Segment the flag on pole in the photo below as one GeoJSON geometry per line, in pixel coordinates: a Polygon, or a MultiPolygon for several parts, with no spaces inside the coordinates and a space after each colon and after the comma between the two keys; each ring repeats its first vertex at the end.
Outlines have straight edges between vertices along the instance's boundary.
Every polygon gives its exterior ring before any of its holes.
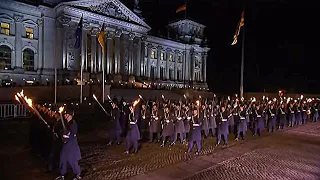
{"type": "Polygon", "coordinates": [[[98,41],[102,49],[102,53],[106,52],[104,51],[105,47],[104,38],[104,24],[103,24],[100,32],[98,37],[98,41]]]}
{"type": "Polygon", "coordinates": [[[75,33],[76,39],[76,41],[74,47],[75,49],[79,49],[80,47],[81,38],[82,34],[82,28],[83,20],[83,16],[82,16],[79,22],[75,33]]]}
{"type": "Polygon", "coordinates": [[[241,27],[244,26],[244,11],[243,9],[241,16],[241,18],[238,24],[238,26],[236,30],[235,34],[233,38],[234,39],[231,45],[235,45],[237,42],[238,37],[240,33],[241,27]]]}
{"type": "Polygon", "coordinates": [[[179,7],[178,8],[176,11],[176,13],[178,13],[182,11],[186,11],[186,3],[183,5],[182,5],[179,7]]]}

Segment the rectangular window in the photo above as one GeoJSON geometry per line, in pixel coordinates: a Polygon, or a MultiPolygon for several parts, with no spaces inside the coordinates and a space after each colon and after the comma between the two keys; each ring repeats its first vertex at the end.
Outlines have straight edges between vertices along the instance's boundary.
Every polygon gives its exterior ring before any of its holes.
{"type": "Polygon", "coordinates": [[[156,59],[156,52],[157,51],[153,50],[151,52],[151,57],[152,59],[156,59]]]}
{"type": "Polygon", "coordinates": [[[1,34],[10,35],[10,24],[8,23],[2,23],[1,21],[1,34]]]}
{"type": "Polygon", "coordinates": [[[182,63],[182,58],[179,54],[178,59],[178,63],[182,63]]]}
{"type": "Polygon", "coordinates": [[[148,57],[148,50],[146,46],[145,49],[145,57],[148,57]]]}
{"type": "Polygon", "coordinates": [[[164,60],[164,53],[162,51],[160,55],[160,60],[164,60]]]}
{"type": "Polygon", "coordinates": [[[169,61],[173,61],[173,55],[171,53],[169,56],[169,61]]]}
{"type": "Polygon", "coordinates": [[[30,39],[33,39],[33,31],[34,33],[33,28],[28,28],[27,26],[26,31],[26,37],[30,39]]]}

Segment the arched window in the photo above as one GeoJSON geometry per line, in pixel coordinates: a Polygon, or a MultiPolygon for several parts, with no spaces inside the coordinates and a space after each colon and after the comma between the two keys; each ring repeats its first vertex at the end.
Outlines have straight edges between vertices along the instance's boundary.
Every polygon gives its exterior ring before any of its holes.
{"type": "Polygon", "coordinates": [[[11,50],[8,46],[4,45],[0,46],[0,70],[6,70],[11,69],[11,50]]]}
{"type": "Polygon", "coordinates": [[[151,79],[155,79],[155,76],[156,70],[154,66],[151,66],[150,77],[151,79]]]}
{"type": "Polygon", "coordinates": [[[23,67],[25,71],[34,71],[34,52],[30,49],[25,49],[23,52],[23,67]]]}

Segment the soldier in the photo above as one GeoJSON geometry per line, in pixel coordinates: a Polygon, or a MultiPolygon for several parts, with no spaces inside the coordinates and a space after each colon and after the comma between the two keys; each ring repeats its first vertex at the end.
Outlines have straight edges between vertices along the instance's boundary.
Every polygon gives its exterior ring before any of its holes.
{"type": "Polygon", "coordinates": [[[247,129],[246,112],[243,105],[240,105],[240,109],[239,109],[237,121],[238,121],[237,124],[237,132],[236,141],[238,141],[240,136],[240,134],[243,141],[245,138],[246,133],[247,129]]]}
{"type": "Polygon", "coordinates": [[[139,116],[135,111],[134,107],[131,103],[129,106],[129,110],[130,110],[128,127],[126,137],[126,150],[124,154],[129,154],[131,146],[131,143],[133,143],[134,152],[133,150],[134,155],[138,150],[138,141],[140,138],[140,134],[139,129],[137,123],[139,116]]]}
{"type": "Polygon", "coordinates": [[[187,104],[185,107],[184,117],[184,121],[185,137],[186,139],[189,138],[189,133],[191,128],[190,125],[191,122],[189,121],[191,121],[192,113],[190,110],[189,106],[187,104]]]}
{"type": "Polygon", "coordinates": [[[60,157],[60,176],[55,179],[58,180],[64,180],[64,176],[67,172],[67,166],[69,165],[76,176],[73,180],[77,180],[81,179],[80,173],[80,167],[78,163],[78,162],[81,158],[81,154],[77,138],[77,131],[78,129],[77,124],[73,118],[73,111],[69,110],[65,111],[64,117],[67,121],[66,128],[63,132],[62,137],[64,142],[61,150],[60,157]]]}
{"type": "Polygon", "coordinates": [[[279,129],[284,129],[286,119],[285,104],[280,104],[279,111],[278,109],[279,123],[279,129]]]}
{"type": "Polygon", "coordinates": [[[196,109],[194,109],[193,112],[193,114],[191,122],[192,127],[191,130],[191,135],[189,140],[188,149],[186,152],[186,153],[190,153],[194,145],[194,142],[196,142],[197,149],[196,154],[197,156],[201,151],[201,122],[198,114],[198,110],[196,109]]]}
{"type": "Polygon", "coordinates": [[[208,109],[208,116],[209,116],[208,120],[209,124],[208,122],[209,128],[208,126],[209,130],[209,134],[211,131],[212,137],[214,137],[216,133],[216,129],[217,127],[215,118],[217,113],[218,113],[214,107],[213,109],[213,104],[209,104],[208,109]]]}
{"type": "Polygon", "coordinates": [[[153,142],[154,136],[154,134],[157,134],[156,138],[157,138],[159,142],[160,136],[160,114],[159,112],[156,104],[154,104],[151,112],[151,116],[149,124],[149,141],[150,143],[153,142]]]}
{"type": "Polygon", "coordinates": [[[300,106],[300,102],[298,105],[297,103],[295,107],[296,111],[295,110],[296,113],[295,114],[296,124],[299,125],[301,124],[302,120],[302,115],[300,106]]]}
{"type": "MultiPolygon", "coordinates": [[[[120,112],[120,117],[119,121],[121,128],[122,132],[125,133],[126,132],[127,122],[128,122],[127,119],[128,119],[127,114],[128,114],[127,112],[127,108],[125,100],[122,98],[120,101],[120,108],[119,106],[120,112]]],[[[126,134],[122,134],[124,135],[126,134]]]]}
{"type": "Polygon", "coordinates": [[[228,143],[228,136],[229,132],[228,125],[229,125],[228,120],[229,113],[228,112],[223,105],[221,108],[220,117],[217,117],[217,127],[218,125],[217,132],[217,142],[216,146],[218,146],[221,142],[221,137],[223,134],[224,144],[227,145],[228,143]]]}
{"type": "Polygon", "coordinates": [[[293,127],[295,124],[295,115],[294,108],[292,103],[288,104],[288,110],[289,114],[288,112],[289,118],[289,127],[293,127]]]}
{"type": "Polygon", "coordinates": [[[304,102],[301,106],[302,113],[301,111],[302,115],[302,119],[301,123],[304,124],[306,122],[307,118],[307,108],[304,102]]]}
{"type": "Polygon", "coordinates": [[[50,154],[48,160],[48,170],[51,171],[55,168],[59,161],[59,156],[62,145],[62,138],[60,133],[62,130],[62,126],[60,117],[58,113],[57,112],[54,116],[55,121],[52,127],[52,142],[50,154]]]}
{"type": "Polygon", "coordinates": [[[150,112],[145,103],[142,103],[141,108],[140,116],[138,126],[139,124],[139,127],[141,135],[140,135],[142,140],[145,141],[147,138],[147,129],[148,123],[150,120],[150,112]]]}
{"type": "Polygon", "coordinates": [[[110,130],[109,131],[109,136],[110,140],[108,144],[106,145],[111,145],[115,142],[118,146],[120,143],[120,136],[122,132],[122,130],[119,122],[120,116],[120,111],[116,104],[113,102],[112,103],[111,117],[111,121],[112,125],[110,130]]]}
{"type": "Polygon", "coordinates": [[[268,120],[268,132],[274,132],[276,124],[276,120],[277,116],[276,117],[277,112],[276,109],[272,103],[271,105],[268,109],[269,116],[267,117],[269,117],[268,120]]]}
{"type": "Polygon", "coordinates": [[[264,127],[264,123],[263,116],[264,110],[260,107],[259,103],[256,107],[255,112],[254,130],[254,132],[253,136],[257,135],[257,133],[260,137],[262,135],[262,131],[264,127]]]}
{"type": "Polygon", "coordinates": [[[312,112],[312,121],[315,122],[316,122],[319,116],[318,111],[318,104],[316,103],[314,103],[311,110],[312,112]]]}
{"type": "Polygon", "coordinates": [[[173,120],[174,115],[171,114],[169,110],[169,106],[165,107],[164,116],[162,123],[162,142],[161,147],[164,147],[165,145],[166,140],[169,139],[172,141],[174,131],[173,120]]]}
{"type": "Polygon", "coordinates": [[[180,104],[176,106],[176,108],[174,112],[175,112],[175,117],[174,132],[174,136],[173,141],[171,145],[174,145],[176,142],[178,137],[178,133],[180,138],[181,143],[184,143],[185,141],[185,131],[183,117],[182,119],[183,113],[181,108],[181,101],[180,104]]]}
{"type": "Polygon", "coordinates": [[[209,133],[208,117],[207,112],[206,104],[203,104],[201,107],[201,108],[200,112],[197,113],[200,113],[200,116],[199,116],[201,120],[202,123],[201,128],[201,129],[203,133],[205,138],[207,138],[209,133]]]}

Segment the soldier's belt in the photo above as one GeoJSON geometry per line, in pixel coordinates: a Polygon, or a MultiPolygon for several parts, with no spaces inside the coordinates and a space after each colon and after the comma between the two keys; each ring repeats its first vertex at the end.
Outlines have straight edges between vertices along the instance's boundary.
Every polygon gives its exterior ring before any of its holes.
{"type": "Polygon", "coordinates": [[[130,124],[135,125],[133,124],[137,124],[134,122],[130,122],[130,124]]]}
{"type": "Polygon", "coordinates": [[[222,119],[223,122],[227,121],[229,119],[222,119]]]}
{"type": "Polygon", "coordinates": [[[193,124],[194,128],[195,127],[201,126],[198,124],[193,124]]]}
{"type": "Polygon", "coordinates": [[[260,116],[262,115],[257,115],[258,118],[262,117],[260,116]]]}
{"type": "Polygon", "coordinates": [[[246,118],[242,117],[240,119],[244,120],[246,118]]]}

